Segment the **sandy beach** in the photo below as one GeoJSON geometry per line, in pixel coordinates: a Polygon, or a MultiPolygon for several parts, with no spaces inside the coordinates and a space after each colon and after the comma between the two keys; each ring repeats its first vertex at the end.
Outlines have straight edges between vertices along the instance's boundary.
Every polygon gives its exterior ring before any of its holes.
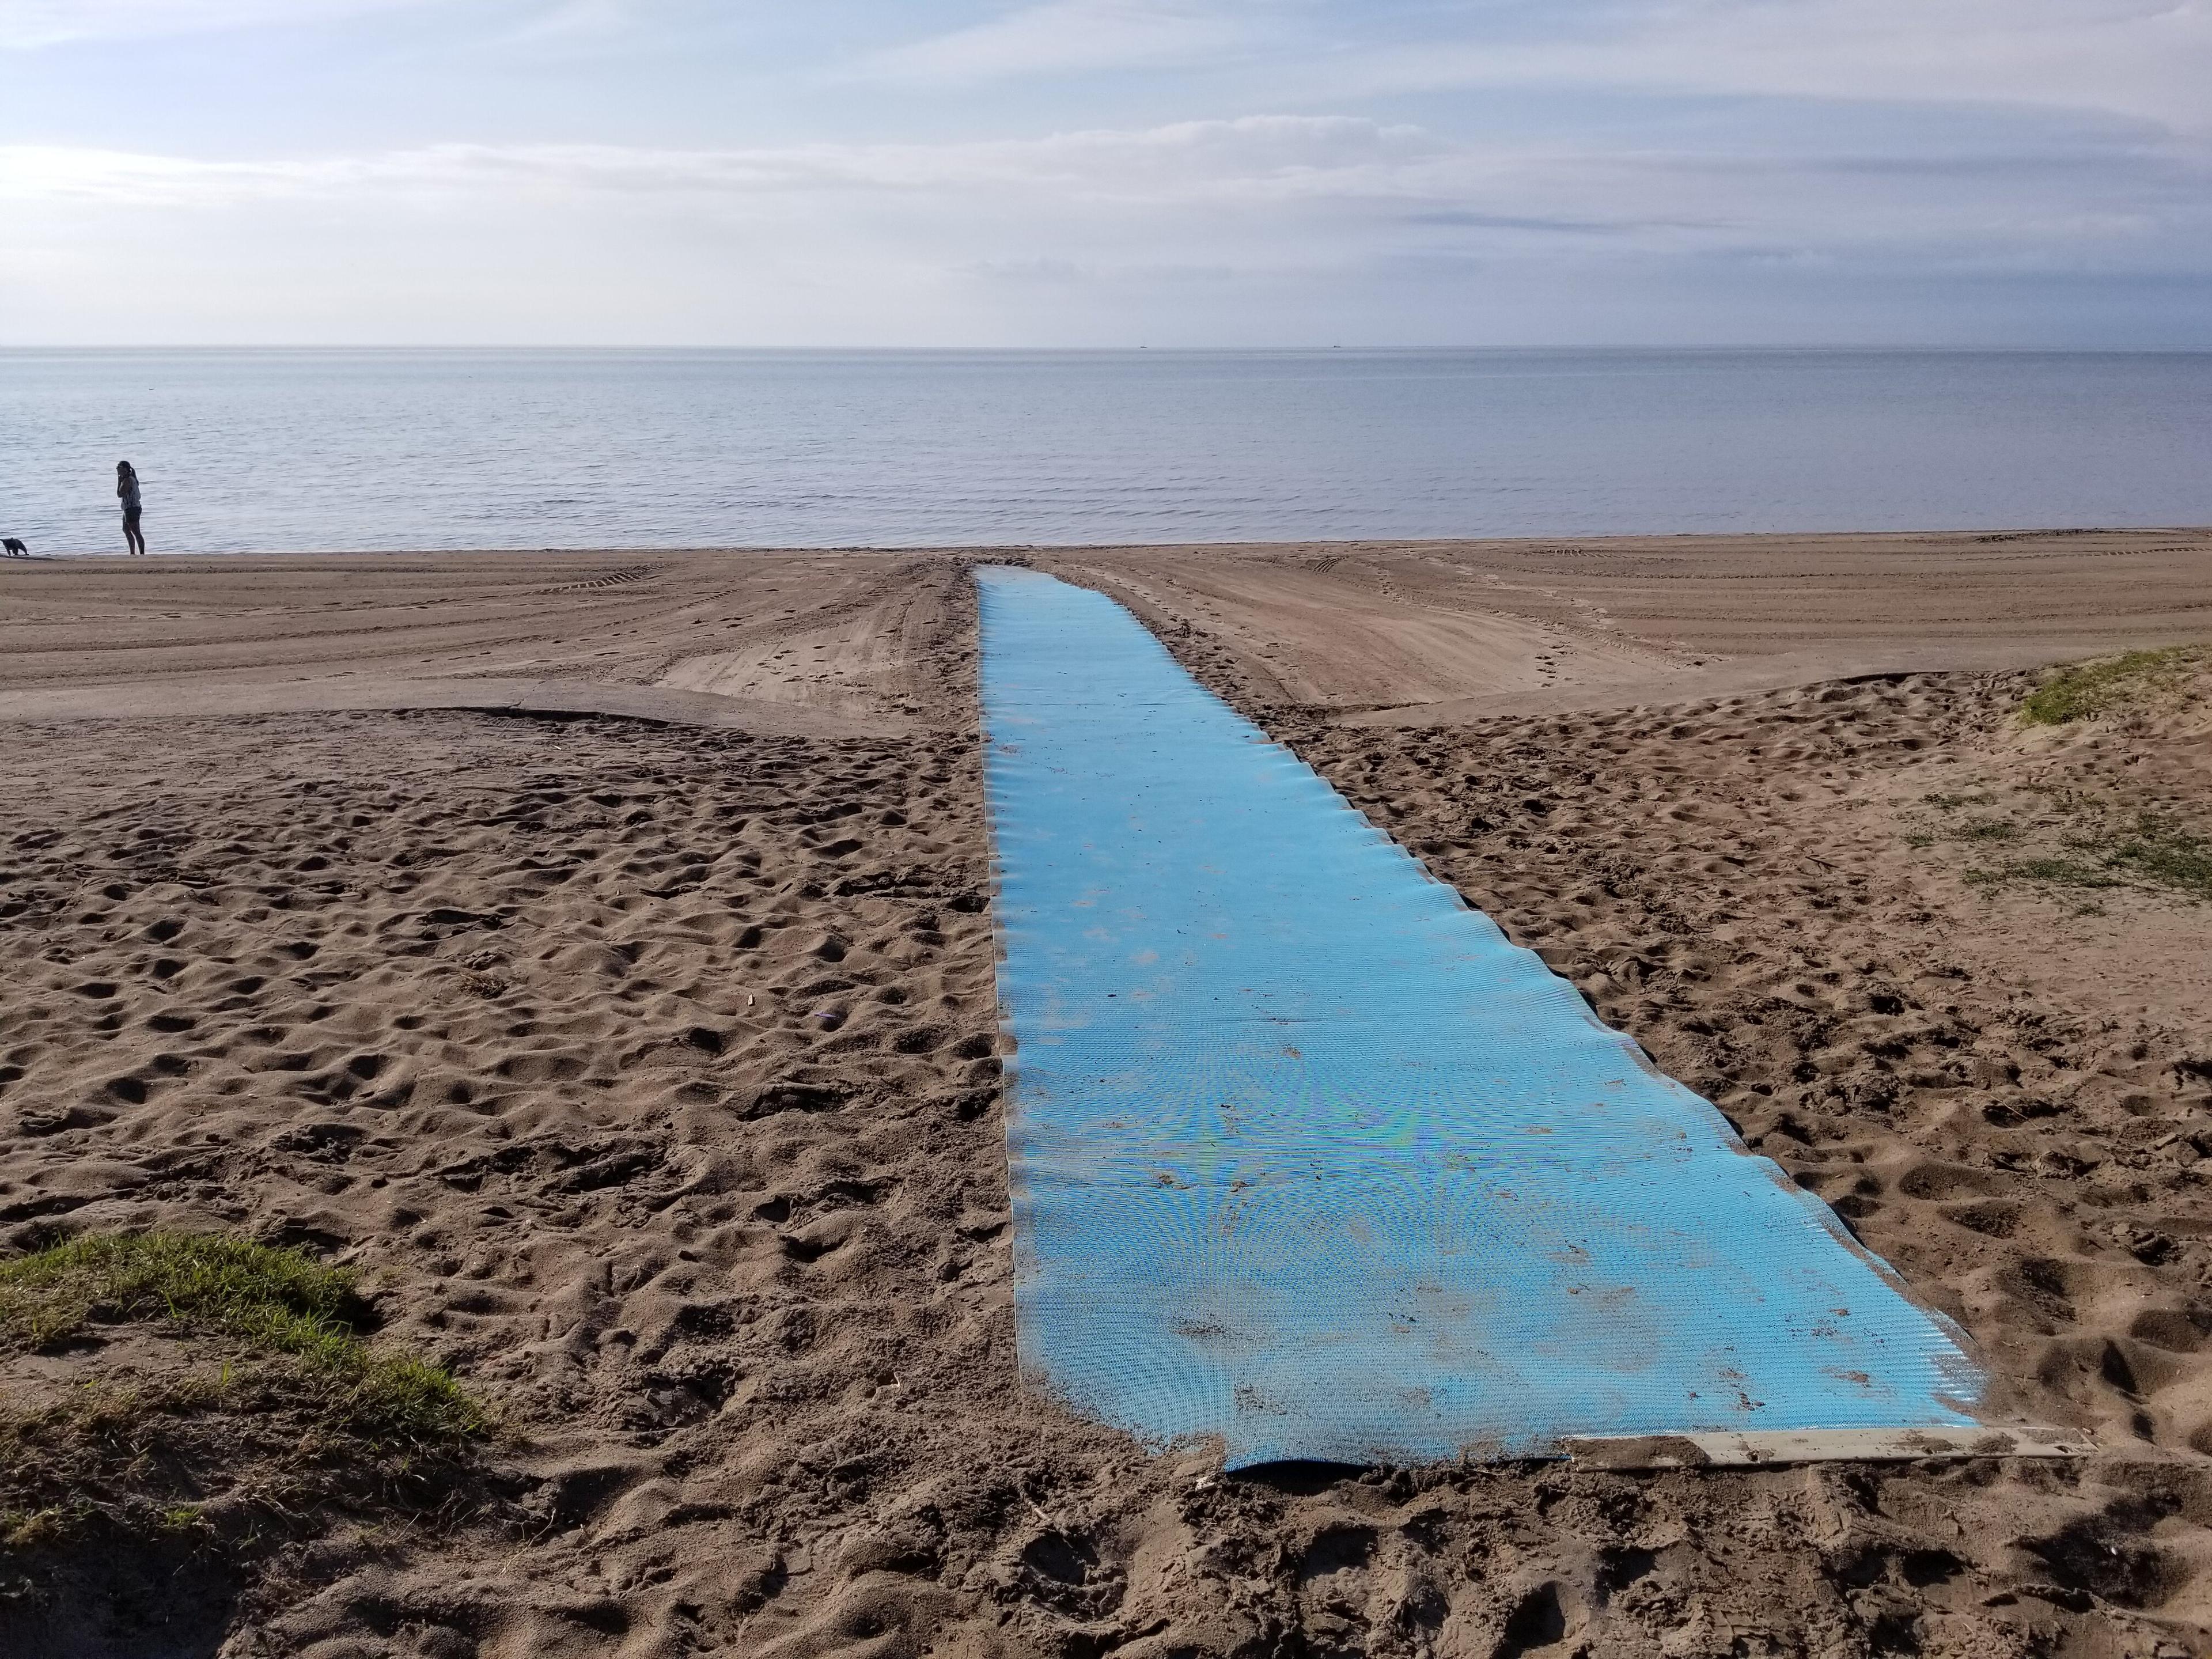
{"type": "Polygon", "coordinates": [[[2212,531],[893,552],[635,551],[9,561],[0,567],[0,920],[12,970],[0,1007],[0,1261],[97,1231],[228,1231],[361,1271],[371,1346],[447,1367],[493,1425],[450,1460],[365,1481],[234,1401],[181,1389],[237,1361],[228,1339],[143,1320],[91,1326],[67,1344],[0,1343],[0,1650],[33,1655],[601,1656],[1589,1656],[2184,1659],[2212,1641],[2212,659],[2147,659],[2105,708],[2040,724],[2021,714],[2055,665],[2212,641],[2212,531]],[[1125,602],[1182,660],[1583,993],[1970,1334],[1994,1376],[1993,1416],[2088,1431],[2094,1456],[1633,1474],[1556,1463],[1220,1474],[1203,1452],[1160,1455],[1022,1391],[1017,1380],[970,567],[1026,562],[1125,602]],[[88,1384],[167,1401],[64,1444],[88,1384]],[[70,1469],[97,1475],[101,1504],[68,1516],[70,1469]]]}

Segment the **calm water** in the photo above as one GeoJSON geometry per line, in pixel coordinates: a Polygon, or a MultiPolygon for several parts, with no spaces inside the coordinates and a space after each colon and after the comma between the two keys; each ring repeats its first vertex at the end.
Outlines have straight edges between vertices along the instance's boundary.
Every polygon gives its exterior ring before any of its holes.
{"type": "Polygon", "coordinates": [[[112,464],[129,457],[143,478],[149,538],[157,550],[749,544],[920,545],[2212,523],[2212,355],[1854,352],[976,353],[0,350],[0,529],[46,551],[120,549],[112,464]]]}

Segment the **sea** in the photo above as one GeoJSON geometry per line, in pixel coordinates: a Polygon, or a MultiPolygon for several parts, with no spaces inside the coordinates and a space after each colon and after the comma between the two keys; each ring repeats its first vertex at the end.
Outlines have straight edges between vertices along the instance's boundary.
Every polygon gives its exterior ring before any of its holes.
{"type": "Polygon", "coordinates": [[[0,349],[0,530],[41,553],[121,552],[113,466],[128,458],[143,479],[146,534],[155,552],[477,548],[976,546],[2212,524],[2212,354],[1887,350],[907,350],[0,349]]]}

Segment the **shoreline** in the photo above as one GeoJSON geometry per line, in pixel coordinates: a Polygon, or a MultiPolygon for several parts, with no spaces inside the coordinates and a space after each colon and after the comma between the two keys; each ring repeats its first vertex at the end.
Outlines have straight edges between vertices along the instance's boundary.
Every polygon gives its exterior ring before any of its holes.
{"type": "MultiPolygon", "coordinates": [[[[550,547],[485,544],[474,546],[165,550],[152,557],[201,560],[500,556],[904,555],[913,556],[1099,554],[1183,551],[1199,555],[1254,556],[1297,549],[1372,551],[1448,549],[1523,549],[1584,544],[1720,545],[1772,542],[1895,543],[2042,540],[2107,534],[2194,539],[2212,534],[2212,524],[2099,522],[2081,524],[1982,524],[1878,530],[1769,529],[1719,532],[1557,532],[1473,536],[1276,538],[1217,541],[1176,538],[1151,541],[991,542],[972,539],[925,543],[842,544],[738,543],[572,544],[550,547]]],[[[128,557],[124,552],[103,548],[32,552],[31,558],[62,562],[128,557]]]]}

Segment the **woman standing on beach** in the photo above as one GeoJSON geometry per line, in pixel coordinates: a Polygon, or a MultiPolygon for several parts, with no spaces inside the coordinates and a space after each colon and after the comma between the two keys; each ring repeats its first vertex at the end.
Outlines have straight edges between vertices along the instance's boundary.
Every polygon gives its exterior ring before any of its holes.
{"type": "Polygon", "coordinates": [[[123,459],[117,465],[117,495],[122,503],[123,520],[128,553],[133,556],[144,556],[147,550],[141,527],[142,504],[139,481],[131,463],[123,459]]]}

